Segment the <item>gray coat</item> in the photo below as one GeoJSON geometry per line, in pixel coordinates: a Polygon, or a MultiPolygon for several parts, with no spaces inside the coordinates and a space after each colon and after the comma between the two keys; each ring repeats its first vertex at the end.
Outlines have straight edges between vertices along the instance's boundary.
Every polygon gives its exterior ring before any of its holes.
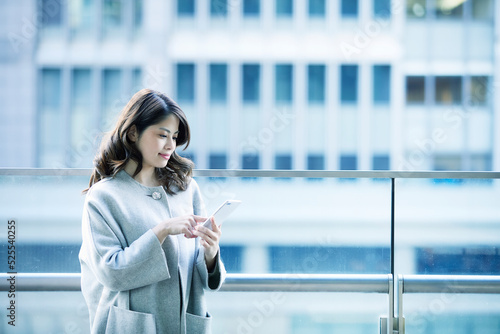
{"type": "Polygon", "coordinates": [[[164,219],[189,214],[206,215],[198,186],[194,179],[190,183],[188,189],[173,196],[168,195],[162,187],[147,187],[137,182],[123,170],[114,177],[102,180],[91,187],[86,197],[82,220],[82,245],[79,256],[82,274],[82,291],[89,309],[91,333],[135,333],[197,333],[211,333],[211,317],[206,308],[203,289],[218,290],[225,277],[224,267],[218,254],[217,264],[213,273],[208,273],[202,247],[198,247],[198,239],[188,239],[181,235],[170,236],[161,244],[151,228],[164,219]],[[161,199],[157,196],[154,192],[161,194],[161,199]]]}

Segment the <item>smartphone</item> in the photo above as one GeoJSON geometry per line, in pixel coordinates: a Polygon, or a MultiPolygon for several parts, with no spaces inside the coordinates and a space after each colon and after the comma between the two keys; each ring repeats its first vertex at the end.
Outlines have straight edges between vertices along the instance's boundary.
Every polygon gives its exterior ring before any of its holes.
{"type": "Polygon", "coordinates": [[[215,219],[216,224],[221,225],[224,220],[241,204],[241,201],[237,200],[226,200],[203,224],[203,226],[208,227],[206,228],[212,229],[211,222],[211,217],[214,217],[215,219]]]}

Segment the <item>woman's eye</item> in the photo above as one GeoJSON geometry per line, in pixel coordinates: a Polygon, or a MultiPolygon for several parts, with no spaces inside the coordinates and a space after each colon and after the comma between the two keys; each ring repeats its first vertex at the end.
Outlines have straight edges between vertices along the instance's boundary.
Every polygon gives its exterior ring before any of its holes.
{"type": "Polygon", "coordinates": [[[167,136],[165,135],[160,135],[161,138],[167,138],[167,136]]]}
{"type": "Polygon", "coordinates": [[[177,141],[177,137],[174,137],[173,140],[176,141],[177,141]]]}

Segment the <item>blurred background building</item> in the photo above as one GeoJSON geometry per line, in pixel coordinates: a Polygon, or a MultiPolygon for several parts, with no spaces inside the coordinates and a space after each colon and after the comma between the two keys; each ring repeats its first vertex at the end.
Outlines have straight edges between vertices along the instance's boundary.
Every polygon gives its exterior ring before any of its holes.
{"type": "MultiPolygon", "coordinates": [[[[186,113],[192,129],[192,143],[184,153],[195,161],[197,169],[402,170],[499,171],[500,165],[500,100],[495,93],[500,72],[500,4],[491,0],[23,0],[0,2],[0,167],[89,168],[103,132],[110,130],[126,102],[141,88],[155,88],[174,98],[186,113]]],[[[385,273],[389,272],[390,185],[386,182],[307,180],[257,180],[201,179],[209,208],[215,208],[224,198],[237,196],[247,204],[224,229],[223,255],[230,272],[253,273],[385,273]]],[[[398,219],[401,223],[396,260],[399,273],[467,273],[500,274],[500,214],[496,200],[499,188],[495,181],[469,182],[403,182],[398,219]]],[[[1,219],[13,216],[23,222],[21,272],[78,272],[79,222],[83,199],[79,195],[87,180],[75,179],[22,180],[5,178],[3,182],[1,219]],[[71,202],[61,208],[61,201],[71,202]]],[[[270,296],[244,297],[238,293],[212,297],[215,333],[367,333],[377,329],[377,319],[371,315],[384,312],[384,299],[371,296],[331,297],[335,302],[325,304],[323,295],[291,295],[273,304],[272,312],[259,312],[270,296]]],[[[499,301],[480,298],[466,301],[468,305],[439,313],[440,321],[433,322],[434,311],[411,327],[415,333],[500,333],[499,301]]],[[[85,309],[62,293],[51,300],[42,321],[38,304],[47,302],[46,294],[26,299],[25,333],[87,333],[85,309]]],[[[413,306],[418,314],[429,314],[431,300],[413,306]]]]}

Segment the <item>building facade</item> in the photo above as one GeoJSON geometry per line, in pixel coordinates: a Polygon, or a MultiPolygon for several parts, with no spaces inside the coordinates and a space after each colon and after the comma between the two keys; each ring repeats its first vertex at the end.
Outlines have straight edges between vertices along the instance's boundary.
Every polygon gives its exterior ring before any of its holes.
{"type": "Polygon", "coordinates": [[[110,130],[119,112],[134,92],[143,87],[155,88],[176,99],[187,114],[193,128],[193,142],[186,152],[200,168],[291,169],[494,170],[499,158],[496,131],[498,104],[495,99],[497,12],[496,2],[486,0],[454,1],[315,1],[297,0],[261,1],[256,0],[102,1],[75,1],[43,0],[4,5],[4,32],[1,68],[3,80],[2,133],[7,139],[1,147],[3,166],[42,167],[90,167],[102,132],[110,130]]]}

